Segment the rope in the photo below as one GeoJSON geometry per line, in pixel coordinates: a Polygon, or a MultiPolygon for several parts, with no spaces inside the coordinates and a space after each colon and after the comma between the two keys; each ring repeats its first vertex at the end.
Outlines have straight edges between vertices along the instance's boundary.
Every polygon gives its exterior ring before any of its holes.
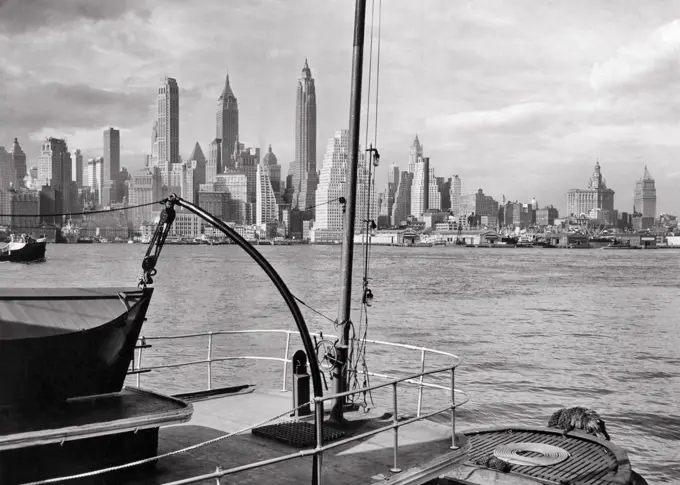
{"type": "Polygon", "coordinates": [[[298,301],[301,304],[306,307],[313,312],[329,321],[334,324],[336,324],[336,320],[333,319],[312,307],[296,296],[294,294],[293,296],[297,302],[298,301]]]}
{"type": "Polygon", "coordinates": [[[320,203],[315,205],[306,207],[305,211],[307,211],[309,210],[317,207],[326,205],[336,201],[339,201],[341,197],[339,197],[327,201],[327,202],[320,203]]]}
{"type": "Polygon", "coordinates": [[[0,214],[0,217],[32,218],[39,217],[45,218],[50,217],[58,217],[80,215],[84,215],[113,212],[122,211],[138,208],[149,206],[157,204],[161,204],[165,201],[161,200],[148,203],[131,206],[127,206],[118,208],[103,209],[99,210],[80,212],[76,212],[48,214],[42,214],[44,213],[30,215],[24,214],[0,214]]]}
{"type": "Polygon", "coordinates": [[[125,464],[96,470],[79,474],[54,478],[32,482],[21,484],[24,485],[38,485],[62,482],[64,481],[85,478],[104,474],[145,464],[150,462],[182,453],[188,452],[226,439],[263,425],[291,414],[305,406],[311,404],[311,401],[276,416],[241,429],[235,432],[224,435],[202,442],[177,450],[160,455],[131,462],[125,464]]]}

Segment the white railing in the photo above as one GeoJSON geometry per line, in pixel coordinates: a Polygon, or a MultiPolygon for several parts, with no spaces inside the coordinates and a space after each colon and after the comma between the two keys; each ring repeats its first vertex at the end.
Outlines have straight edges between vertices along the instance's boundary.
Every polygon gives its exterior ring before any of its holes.
{"type": "MultiPolygon", "coordinates": [[[[291,335],[299,335],[297,331],[281,329],[256,329],[254,330],[242,330],[207,332],[166,336],[142,337],[138,346],[136,359],[133,359],[132,368],[129,374],[136,374],[136,386],[140,388],[141,380],[141,374],[156,370],[198,365],[207,365],[207,389],[212,390],[212,363],[240,360],[253,360],[276,361],[282,363],[282,391],[287,391],[288,373],[288,364],[292,362],[290,355],[291,335]],[[247,355],[215,357],[213,353],[213,340],[215,336],[240,334],[286,334],[285,350],[282,357],[260,356],[247,355]],[[184,362],[142,367],[143,350],[152,347],[147,342],[185,339],[207,337],[207,355],[205,359],[184,362]]],[[[460,358],[452,353],[419,346],[376,340],[364,339],[365,343],[381,346],[411,350],[420,353],[420,373],[414,376],[400,381],[418,386],[417,416],[421,415],[423,399],[423,389],[427,387],[448,391],[449,387],[433,383],[424,382],[426,360],[427,354],[438,355],[450,358],[455,367],[460,364],[460,358]]],[[[398,376],[357,370],[357,373],[377,378],[390,380],[399,378],[398,376]]],[[[314,336],[329,340],[335,339],[335,336],[323,335],[319,333],[310,333],[314,336]]],[[[309,358],[316,358],[316,356],[309,356],[309,358]]]]}
{"type": "MultiPolygon", "coordinates": [[[[394,434],[393,465],[390,471],[394,473],[402,472],[398,465],[398,436],[400,427],[450,411],[452,438],[450,449],[457,450],[456,433],[456,408],[468,401],[467,395],[455,389],[455,370],[461,360],[453,354],[424,347],[374,340],[363,340],[368,343],[420,352],[420,371],[411,375],[398,377],[375,373],[366,373],[370,376],[387,379],[388,382],[321,397],[313,397],[309,403],[314,405],[314,417],[317,447],[224,470],[218,467],[215,472],[172,482],[165,485],[177,485],[195,483],[211,479],[216,480],[218,485],[221,477],[307,456],[316,456],[318,465],[314,483],[322,485],[323,452],[391,430],[394,434]],[[393,415],[392,424],[327,444],[323,442],[324,402],[384,388],[389,386],[393,389],[393,415]],[[398,386],[401,382],[419,386],[418,399],[418,407],[416,416],[400,421],[398,415],[398,386]],[[424,414],[421,412],[422,402],[422,389],[428,387],[449,391],[450,401],[445,406],[424,414]],[[454,361],[447,366],[425,371],[426,355],[429,353],[450,357],[454,361]],[[424,382],[424,377],[442,373],[450,373],[450,387],[437,384],[424,382]],[[465,398],[456,403],[456,393],[461,393],[465,398]]],[[[234,360],[265,360],[283,362],[283,377],[282,390],[286,392],[291,335],[298,333],[294,331],[276,329],[274,330],[245,330],[212,332],[156,337],[147,337],[139,340],[137,360],[133,360],[131,374],[136,374],[136,383],[139,388],[142,373],[164,369],[195,365],[206,364],[208,373],[208,390],[212,389],[212,363],[234,360]],[[252,334],[271,333],[286,334],[286,343],[283,357],[249,356],[213,357],[213,337],[219,335],[252,334]],[[152,366],[144,368],[141,366],[143,350],[152,346],[146,342],[154,341],[193,338],[208,337],[207,358],[193,361],[152,366]]],[[[322,334],[311,334],[323,338],[322,334]]]]}

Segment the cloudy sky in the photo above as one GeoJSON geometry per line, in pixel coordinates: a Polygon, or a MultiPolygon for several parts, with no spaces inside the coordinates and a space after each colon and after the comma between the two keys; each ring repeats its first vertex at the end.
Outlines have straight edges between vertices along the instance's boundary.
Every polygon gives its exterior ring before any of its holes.
{"type": "MultiPolygon", "coordinates": [[[[658,211],[680,212],[680,124],[680,0],[505,0],[386,0],[383,4],[378,136],[382,160],[379,183],[385,183],[385,166],[393,161],[405,169],[410,145],[416,131],[439,176],[460,175],[465,191],[481,188],[489,195],[556,205],[563,210],[566,189],[585,186],[598,157],[619,210],[631,209],[635,180],[642,175],[645,163],[657,181],[658,211]]],[[[328,137],[348,124],[353,8],[352,0],[0,0],[0,144],[9,146],[16,135],[33,161],[45,136],[66,136],[71,148],[81,148],[88,158],[102,154],[102,130],[109,126],[120,128],[123,164],[133,171],[141,167],[144,153],[149,153],[156,89],[162,76],[176,77],[180,86],[180,151],[185,158],[197,140],[204,149],[215,134],[215,104],[228,71],[240,106],[240,139],[249,146],[272,147],[285,169],[294,155],[295,84],[306,56],[317,84],[319,167],[328,137]]]]}

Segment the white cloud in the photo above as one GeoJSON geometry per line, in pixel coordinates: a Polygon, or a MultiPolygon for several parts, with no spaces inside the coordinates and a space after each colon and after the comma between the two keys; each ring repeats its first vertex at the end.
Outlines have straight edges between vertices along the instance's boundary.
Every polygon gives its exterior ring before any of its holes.
{"type": "Polygon", "coordinates": [[[621,47],[614,56],[600,63],[595,63],[592,70],[590,81],[592,88],[598,92],[614,91],[628,88],[646,90],[671,85],[677,87],[680,77],[680,18],[660,27],[650,34],[647,39],[621,47]]]}

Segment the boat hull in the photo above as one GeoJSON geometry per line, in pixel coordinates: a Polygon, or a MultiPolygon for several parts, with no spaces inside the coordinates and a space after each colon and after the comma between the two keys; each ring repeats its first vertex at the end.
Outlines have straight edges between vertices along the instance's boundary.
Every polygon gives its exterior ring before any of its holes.
{"type": "Polygon", "coordinates": [[[43,407],[74,397],[119,392],[122,388],[154,289],[83,289],[62,290],[38,289],[4,290],[0,297],[0,406],[43,407]]]}
{"type": "Polygon", "coordinates": [[[12,250],[7,252],[3,251],[0,255],[0,262],[32,262],[44,259],[46,251],[46,241],[34,242],[25,244],[21,249],[12,250]]]}

